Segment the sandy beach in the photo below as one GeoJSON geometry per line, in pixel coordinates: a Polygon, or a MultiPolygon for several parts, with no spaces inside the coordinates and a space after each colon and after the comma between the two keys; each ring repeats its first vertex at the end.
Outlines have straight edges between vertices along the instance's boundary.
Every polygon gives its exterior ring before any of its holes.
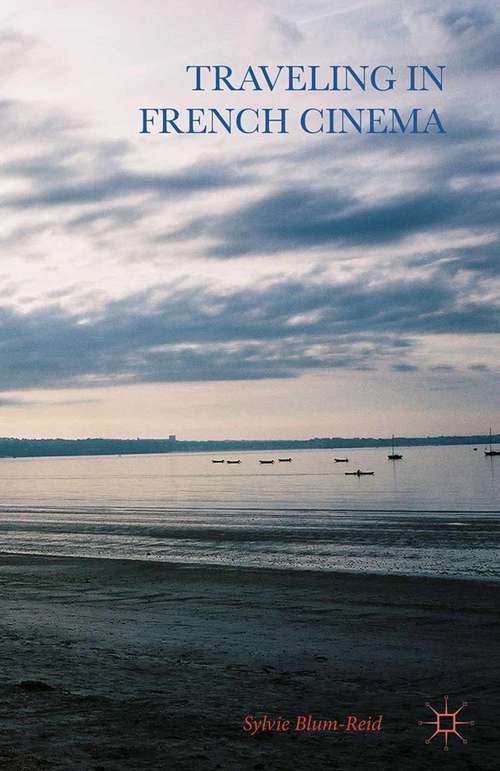
{"type": "Polygon", "coordinates": [[[492,769],[498,767],[500,694],[500,586],[495,583],[326,573],[175,566],[148,562],[6,555],[0,557],[1,634],[0,767],[6,771],[37,768],[88,771],[135,771],[141,769],[294,771],[300,769],[492,769]],[[449,753],[443,753],[441,735],[428,746],[424,740],[433,730],[417,721],[434,719],[424,702],[440,707],[446,693],[453,708],[469,702],[462,718],[477,723],[463,728],[467,746],[451,735],[449,753]],[[350,716],[360,721],[383,716],[380,730],[295,730],[298,716],[343,722],[350,716]],[[289,720],[290,729],[280,732],[269,722],[253,736],[243,728],[261,718],[289,720]]]}

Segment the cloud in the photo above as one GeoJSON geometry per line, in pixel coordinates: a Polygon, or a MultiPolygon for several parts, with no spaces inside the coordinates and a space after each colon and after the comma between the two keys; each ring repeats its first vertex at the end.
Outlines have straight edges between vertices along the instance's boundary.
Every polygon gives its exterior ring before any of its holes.
{"type": "Polygon", "coordinates": [[[29,400],[17,399],[19,398],[0,397],[0,407],[13,407],[26,406],[30,406],[34,404],[38,404],[38,402],[29,400]]]}
{"type": "Polygon", "coordinates": [[[397,372],[413,372],[418,370],[417,366],[406,363],[396,363],[392,365],[392,369],[397,372]]]}
{"type": "MultiPolygon", "coordinates": [[[[43,106],[5,100],[0,103],[3,137],[3,209],[0,242],[7,258],[0,309],[0,389],[85,387],[129,383],[293,378],[310,371],[386,369],[402,373],[433,368],[437,378],[449,366],[418,355],[420,342],[431,335],[454,335],[458,345],[465,335],[500,333],[498,276],[500,152],[496,128],[471,110],[472,118],[460,117],[451,89],[442,96],[449,131],[445,137],[378,137],[286,138],[286,142],[203,142],[169,145],[104,139],[77,117],[43,106]],[[14,274],[30,276],[27,282],[8,283],[10,265],[14,274]],[[85,292],[91,299],[84,313],[80,310],[85,292]],[[178,282],[178,275],[190,276],[189,285],[178,282]]],[[[465,71],[498,66],[497,12],[488,4],[434,6],[419,2],[414,13],[445,42],[442,54],[463,55],[465,71]]],[[[273,45],[277,35],[286,46],[306,46],[317,25],[308,26],[308,40],[284,13],[271,19],[273,45]]],[[[480,374],[482,356],[463,353],[463,367],[480,374]]],[[[14,35],[0,44],[18,50],[32,43],[14,35]]],[[[335,12],[322,3],[310,12],[319,18],[335,12]]],[[[364,32],[375,16],[376,7],[367,3],[364,32]]],[[[331,47],[318,52],[318,62],[331,54],[331,47]]],[[[387,51],[398,21],[386,36],[387,51]]],[[[386,18],[398,15],[390,2],[386,18]]],[[[340,12],[339,25],[352,10],[340,12]]]]}
{"type": "Polygon", "coordinates": [[[0,351],[0,390],[46,387],[96,386],[124,383],[231,380],[295,377],[306,371],[343,368],[362,370],[387,364],[399,371],[408,371],[416,365],[401,358],[412,352],[414,336],[447,333],[500,333],[500,311],[469,300],[466,292],[434,276],[426,280],[377,283],[374,277],[368,285],[361,281],[332,285],[315,276],[300,282],[285,278],[265,287],[220,293],[215,289],[159,286],[108,304],[97,316],[83,319],[62,309],[56,304],[30,314],[3,309],[0,322],[4,343],[0,351]]]}
{"type": "MultiPolygon", "coordinates": [[[[4,199],[4,205],[18,209],[45,206],[51,207],[58,206],[94,204],[106,201],[115,201],[139,193],[152,193],[164,198],[186,197],[191,194],[249,183],[252,178],[247,174],[239,174],[228,166],[205,164],[196,164],[186,169],[169,173],[141,173],[124,170],[111,175],[101,174],[94,179],[75,180],[68,184],[50,184],[25,194],[11,196],[4,199]]],[[[46,181],[46,173],[43,168],[42,173],[46,181]]],[[[37,167],[32,163],[31,172],[37,167]]]]}
{"type": "Polygon", "coordinates": [[[498,43],[500,27],[498,4],[487,0],[481,2],[446,2],[438,5],[423,3],[408,11],[408,24],[411,29],[414,25],[418,30],[420,35],[433,33],[437,29],[441,34],[442,56],[450,62],[469,72],[476,70],[496,70],[500,65],[500,53],[498,43]]]}
{"type": "Polygon", "coordinates": [[[452,194],[444,195],[440,192],[409,194],[404,194],[382,204],[376,202],[360,203],[338,191],[326,189],[280,190],[253,204],[248,205],[235,214],[226,215],[217,224],[217,233],[223,242],[212,249],[214,255],[235,256],[252,252],[276,252],[287,248],[300,249],[331,244],[367,244],[390,243],[416,232],[420,232],[455,221],[464,213],[465,204],[464,197],[452,194]]]}
{"type": "Polygon", "coordinates": [[[279,37],[289,44],[293,45],[297,45],[304,41],[304,37],[298,26],[292,21],[279,15],[275,14],[271,17],[271,28],[278,33],[279,37]]]}
{"type": "Polygon", "coordinates": [[[38,46],[38,42],[32,37],[14,29],[4,28],[0,28],[0,69],[4,82],[7,77],[26,66],[28,57],[32,57],[38,46]]]}
{"type": "Polygon", "coordinates": [[[25,399],[13,397],[0,397],[0,407],[11,407],[18,408],[36,406],[43,406],[51,408],[72,405],[81,405],[93,403],[100,401],[97,399],[90,398],[80,399],[64,399],[55,401],[53,400],[31,399],[25,399]]]}
{"type": "MultiPolygon", "coordinates": [[[[438,270],[444,281],[468,271],[476,274],[468,283],[469,290],[476,292],[478,282],[499,275],[500,211],[498,189],[500,174],[500,150],[495,132],[483,122],[458,119],[446,141],[415,145],[411,155],[413,162],[409,172],[401,163],[406,157],[399,142],[376,147],[372,143],[348,145],[340,160],[326,144],[281,156],[278,162],[282,172],[278,184],[262,185],[253,196],[221,211],[188,219],[172,230],[155,233],[152,239],[159,244],[178,245],[187,242],[195,254],[217,261],[271,255],[282,261],[292,254],[324,266],[339,261],[366,262],[367,280],[376,264],[379,281],[389,281],[391,273],[407,270],[413,276],[424,276],[428,269],[438,270]],[[307,165],[309,178],[294,177],[295,168],[303,169],[307,165]],[[424,236],[433,248],[418,247],[424,236]],[[359,167],[370,172],[360,174],[359,167]]],[[[490,286],[491,303],[498,300],[498,286],[490,286]]],[[[455,331],[458,335],[460,318],[457,314],[455,331]]]]}
{"type": "Polygon", "coordinates": [[[473,6],[458,7],[456,6],[446,9],[440,16],[442,23],[450,34],[459,37],[480,33],[486,28],[494,25],[494,18],[492,14],[484,8],[473,6]]]}

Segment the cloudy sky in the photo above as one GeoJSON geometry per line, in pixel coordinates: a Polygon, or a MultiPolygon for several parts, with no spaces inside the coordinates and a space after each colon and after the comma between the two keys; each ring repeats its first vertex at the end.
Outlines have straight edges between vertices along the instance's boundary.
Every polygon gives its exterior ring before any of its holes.
{"type": "Polygon", "coordinates": [[[498,335],[500,331],[499,201],[500,161],[498,90],[500,75],[500,15],[497,2],[443,2],[375,0],[341,3],[334,0],[199,3],[192,0],[84,0],[3,0],[0,19],[1,115],[0,434],[6,436],[163,436],[172,432],[187,438],[464,433],[500,428],[498,335]],[[140,136],[139,106],[281,106],[299,112],[309,106],[337,107],[400,106],[438,107],[447,128],[447,136],[306,136],[295,130],[286,136],[140,136]],[[186,64],[227,64],[240,71],[249,64],[359,65],[424,63],[447,66],[443,94],[192,94],[186,64]]]}

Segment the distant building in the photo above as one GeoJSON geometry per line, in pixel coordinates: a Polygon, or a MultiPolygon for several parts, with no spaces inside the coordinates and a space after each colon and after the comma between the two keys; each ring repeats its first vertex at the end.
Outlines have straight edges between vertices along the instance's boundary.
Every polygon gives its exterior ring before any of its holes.
{"type": "Polygon", "coordinates": [[[171,434],[170,436],[169,434],[168,440],[171,442],[175,442],[176,440],[176,436],[175,434],[171,434]]]}

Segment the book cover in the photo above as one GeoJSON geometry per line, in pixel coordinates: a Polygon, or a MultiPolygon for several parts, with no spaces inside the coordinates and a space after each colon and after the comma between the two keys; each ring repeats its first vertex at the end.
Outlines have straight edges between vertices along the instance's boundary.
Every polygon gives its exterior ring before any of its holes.
{"type": "Polygon", "coordinates": [[[0,769],[7,771],[321,771],[498,769],[500,464],[498,213],[499,163],[498,112],[500,10],[493,0],[433,3],[389,0],[232,2],[204,3],[194,0],[3,0],[0,20],[1,114],[0,479],[0,769]]]}

